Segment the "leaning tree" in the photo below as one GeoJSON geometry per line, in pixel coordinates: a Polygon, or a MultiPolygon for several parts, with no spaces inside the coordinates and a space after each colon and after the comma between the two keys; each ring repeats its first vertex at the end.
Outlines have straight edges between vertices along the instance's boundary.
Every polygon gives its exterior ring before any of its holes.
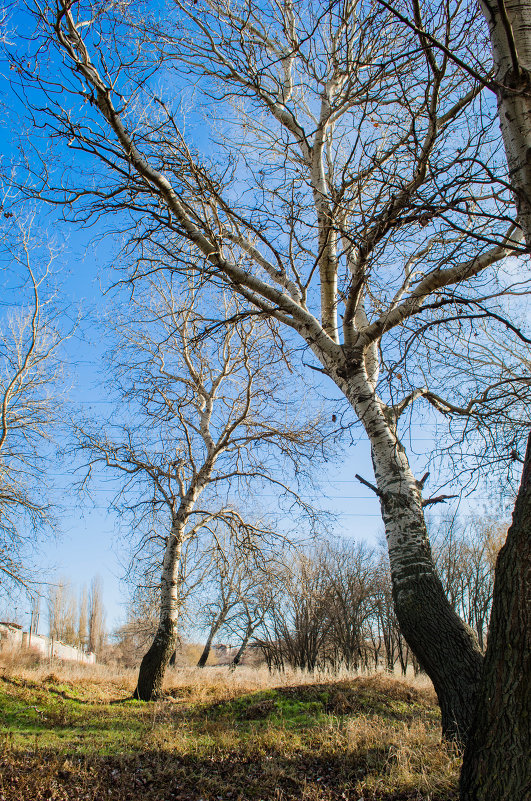
{"type": "MultiPolygon", "coordinates": [[[[530,750],[529,730],[531,671],[529,659],[529,594],[531,590],[531,554],[529,548],[528,448],[520,489],[506,541],[498,560],[489,640],[469,743],[465,752],[461,782],[461,798],[465,801],[484,801],[495,797],[501,800],[527,796],[531,790],[531,780],[528,769],[530,750]]],[[[504,179],[511,190],[517,213],[517,219],[527,245],[527,255],[531,248],[531,174],[529,154],[531,146],[531,5],[528,0],[497,1],[479,0],[478,4],[487,24],[491,58],[487,56],[488,46],[477,49],[478,36],[470,33],[465,53],[456,52],[448,38],[442,40],[433,24],[434,15],[431,4],[422,5],[416,0],[400,4],[377,0],[418,38],[419,44],[432,59],[441,53],[496,96],[498,116],[508,169],[504,179]]],[[[457,8],[448,17],[452,24],[461,25],[457,8]]]]}
{"type": "Polygon", "coordinates": [[[432,562],[423,508],[441,497],[424,496],[425,480],[416,478],[403,445],[403,431],[414,408],[424,401],[436,416],[466,419],[465,433],[491,432],[499,442],[499,426],[510,426],[523,412],[522,372],[509,347],[498,353],[499,343],[529,344],[517,325],[506,320],[501,297],[513,280],[504,260],[520,248],[495,127],[495,112],[482,97],[483,85],[446,54],[467,51],[472,30],[480,47],[486,36],[474,10],[431,9],[430,25],[447,50],[428,49],[385,8],[350,1],[319,4],[202,1],[192,5],[176,2],[166,12],[147,3],[129,15],[125,6],[100,7],[62,0],[29,6],[38,27],[32,38],[34,58],[11,49],[11,75],[31,115],[33,129],[58,145],[61,169],[53,174],[37,146],[28,162],[35,174],[34,190],[85,222],[103,216],[127,237],[133,279],[157,268],[225,285],[256,310],[303,338],[319,369],[341,390],[370,440],[375,482],[387,535],[397,616],[407,641],[435,684],[446,735],[463,737],[470,723],[482,659],[474,635],[448,604],[432,562]],[[201,104],[215,120],[209,142],[199,125],[201,104]]]}

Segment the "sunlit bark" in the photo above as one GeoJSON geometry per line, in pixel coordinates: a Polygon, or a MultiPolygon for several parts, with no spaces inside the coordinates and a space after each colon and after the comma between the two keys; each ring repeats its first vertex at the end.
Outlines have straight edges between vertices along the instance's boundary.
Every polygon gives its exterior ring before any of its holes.
{"type": "Polygon", "coordinates": [[[531,250],[531,34],[531,0],[488,0],[480,0],[480,4],[489,27],[495,71],[499,118],[509,169],[509,179],[514,192],[519,221],[524,231],[527,244],[531,250]]]}
{"type": "Polygon", "coordinates": [[[464,758],[460,787],[462,801],[525,801],[531,794],[531,437],[530,436],[519,490],[507,539],[497,558],[493,602],[484,667],[478,694],[477,708],[464,758]]]}

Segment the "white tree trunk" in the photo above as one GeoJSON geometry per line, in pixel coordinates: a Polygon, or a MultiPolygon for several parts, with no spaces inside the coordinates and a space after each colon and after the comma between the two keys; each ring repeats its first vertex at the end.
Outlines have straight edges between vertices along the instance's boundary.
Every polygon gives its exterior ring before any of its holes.
{"type": "Polygon", "coordinates": [[[393,411],[380,400],[364,368],[353,368],[345,378],[345,369],[330,372],[351,403],[363,425],[370,441],[376,484],[381,506],[389,552],[395,609],[402,632],[411,649],[432,680],[440,702],[443,731],[446,737],[464,742],[472,719],[482,663],[482,656],[474,633],[456,614],[447,599],[433,563],[425,520],[420,487],[412,472],[404,449],[398,438],[393,411]]]}
{"type": "Polygon", "coordinates": [[[509,168],[509,179],[513,188],[520,221],[528,247],[531,248],[531,0],[485,1],[481,0],[480,5],[489,27],[496,81],[501,85],[497,90],[499,119],[509,168]]]}
{"type": "Polygon", "coordinates": [[[179,571],[183,540],[183,525],[179,519],[173,521],[171,533],[167,540],[164,556],[161,580],[161,593],[160,612],[158,628],[153,642],[150,648],[143,658],[140,669],[135,696],[141,700],[151,700],[161,695],[165,670],[172,655],[175,650],[177,639],[177,627],[179,612],[179,571]]]}

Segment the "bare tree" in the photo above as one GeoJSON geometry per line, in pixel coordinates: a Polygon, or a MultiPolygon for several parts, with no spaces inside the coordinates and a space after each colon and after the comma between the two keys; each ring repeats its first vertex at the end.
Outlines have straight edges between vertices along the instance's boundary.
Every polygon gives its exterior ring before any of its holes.
{"type": "Polygon", "coordinates": [[[154,555],[161,559],[159,623],[153,642],[142,661],[135,696],[148,701],[161,693],[165,668],[176,646],[178,617],[183,595],[182,550],[199,539],[221,543],[220,529],[242,548],[264,547],[272,533],[268,525],[247,523],[234,503],[238,496],[267,485],[302,511],[310,509],[285,481],[283,475],[303,474],[309,459],[318,457],[323,440],[317,415],[308,416],[298,401],[294,406],[283,382],[286,358],[276,347],[269,325],[243,317],[234,303],[225,311],[233,320],[222,324],[207,340],[202,331],[208,323],[194,288],[176,294],[170,281],[162,278],[152,282],[142,298],[139,292],[132,302],[127,320],[119,327],[114,363],[121,400],[128,403],[126,415],[135,423],[111,426],[108,434],[81,432],[81,447],[89,452],[92,464],[100,461],[122,481],[123,492],[117,504],[134,512],[143,532],[134,550],[152,565],[154,555]]]}
{"type": "Polygon", "coordinates": [[[310,549],[296,554],[288,552],[283,563],[276,572],[276,581],[271,581],[270,592],[272,596],[267,603],[268,611],[265,617],[263,635],[257,639],[270,668],[284,669],[287,664],[297,669],[313,671],[326,663],[325,647],[330,627],[328,612],[328,582],[322,563],[316,559],[310,549]]]}
{"type": "Polygon", "coordinates": [[[240,637],[240,646],[231,664],[238,665],[254,633],[262,623],[268,608],[270,595],[267,591],[274,575],[275,555],[266,544],[257,543],[254,547],[243,547],[233,544],[228,537],[223,542],[218,536],[213,550],[210,566],[201,592],[194,602],[201,609],[196,619],[203,619],[209,627],[207,639],[197,667],[205,667],[215,637],[222,631],[240,637]],[[210,593],[206,594],[205,590],[210,584],[210,593]]]}
{"type": "Polygon", "coordinates": [[[239,665],[255,633],[261,629],[273,602],[270,591],[270,583],[273,574],[269,565],[266,569],[262,566],[250,573],[250,580],[241,596],[237,621],[237,626],[232,627],[240,631],[240,642],[231,664],[234,668],[239,665]]]}
{"type": "Polygon", "coordinates": [[[479,703],[464,756],[460,785],[461,797],[464,801],[486,801],[494,798],[504,801],[528,798],[531,785],[531,731],[529,724],[531,706],[531,605],[529,601],[531,584],[531,440],[529,436],[521,483],[514,510],[512,524],[497,560],[492,610],[484,669],[478,696],[479,703]]]}
{"type": "MultiPolygon", "coordinates": [[[[463,60],[452,48],[424,26],[426,16],[417,0],[412,1],[413,15],[409,15],[408,3],[404,12],[384,0],[377,0],[407,27],[416,33],[424,50],[434,56],[434,52],[442,53],[465,72],[496,94],[499,120],[508,166],[507,183],[512,190],[518,213],[518,221],[526,241],[528,254],[531,247],[531,173],[528,156],[531,144],[531,94],[529,90],[531,69],[531,38],[529,34],[530,5],[528,0],[500,1],[479,0],[478,4],[488,25],[494,70],[488,70],[482,51],[478,62],[471,64],[470,58],[463,60]]],[[[487,714],[494,720],[499,711],[498,698],[491,690],[495,682],[500,687],[500,676],[508,682],[504,689],[509,709],[514,713],[521,701],[519,690],[522,679],[529,685],[529,667],[523,654],[513,647],[507,648],[499,635],[491,641],[485,669],[490,675],[484,675],[471,734],[471,742],[465,753],[460,796],[465,801],[490,798],[494,790],[500,798],[512,798],[529,792],[529,776],[513,769],[513,762],[505,759],[505,739],[499,732],[486,743],[484,739],[487,714]],[[485,767],[488,763],[497,765],[493,781],[485,781],[485,767]],[[518,674],[525,666],[527,675],[518,674]]],[[[521,591],[520,577],[529,572],[529,551],[517,547],[525,498],[519,497],[515,513],[519,522],[510,528],[503,559],[503,578],[494,585],[502,596],[494,601],[498,614],[511,608],[514,616],[526,616],[526,593],[521,591]],[[512,567],[508,561],[511,556],[514,560],[512,567]]],[[[528,726],[512,751],[520,761],[528,763],[529,741],[526,737],[528,726]]],[[[506,714],[506,737],[520,731],[518,724],[506,714]]],[[[458,12],[451,21],[458,26],[461,21],[458,12]]],[[[469,48],[467,56],[474,55],[474,48],[469,48]]],[[[497,619],[497,626],[503,626],[502,620],[497,619]]],[[[432,18],[431,5],[427,17],[432,18]]],[[[477,35],[469,38],[475,43],[477,35]]],[[[520,645],[528,645],[520,639],[520,645]]]]}
{"type": "Polygon", "coordinates": [[[208,600],[201,596],[202,613],[201,617],[208,626],[208,632],[206,641],[197,664],[198,667],[203,668],[208,660],[214,640],[220,630],[231,623],[231,617],[241,602],[242,584],[246,579],[246,565],[242,564],[241,556],[238,548],[235,553],[228,554],[226,548],[216,549],[217,553],[213,561],[211,581],[212,587],[212,597],[208,600]]]}
{"type": "MultiPolygon", "coordinates": [[[[528,443],[521,484],[513,515],[513,522],[497,563],[491,630],[476,714],[464,759],[461,780],[461,798],[465,801],[483,801],[496,795],[500,800],[523,796],[531,790],[531,777],[529,769],[531,746],[528,722],[531,705],[531,686],[529,598],[531,578],[531,554],[529,548],[529,474],[530,447],[528,443]],[[507,759],[506,743],[508,735],[513,741],[516,730],[516,745],[511,748],[511,758],[507,759]],[[485,765],[489,765],[491,780],[486,777],[485,765]],[[500,716],[505,723],[499,726],[500,716]]],[[[528,32],[531,7],[528,0],[492,3],[482,0],[480,4],[489,26],[497,89],[499,117],[509,171],[509,178],[516,202],[519,223],[522,227],[529,252],[531,248],[531,170],[529,160],[531,144],[531,37],[528,32]]]]}
{"type": "Polygon", "coordinates": [[[450,518],[444,516],[439,519],[437,526],[430,525],[436,566],[446,593],[452,605],[461,616],[476,632],[481,649],[485,650],[488,622],[492,600],[495,561],[504,539],[506,531],[504,526],[485,518],[472,518],[464,521],[454,516],[450,518]]]}
{"type": "Polygon", "coordinates": [[[77,608],[76,599],[70,583],[64,580],[60,580],[58,584],[51,585],[48,598],[48,612],[49,636],[60,641],[72,646],[77,645],[77,608]]]}
{"type": "Polygon", "coordinates": [[[105,612],[103,603],[102,588],[102,580],[98,577],[94,577],[90,586],[88,602],[88,651],[96,654],[100,653],[106,641],[105,618],[105,612]]]}
{"type": "MultiPolygon", "coordinates": [[[[16,583],[28,588],[33,579],[28,563],[28,555],[38,533],[53,526],[51,509],[46,497],[46,450],[58,422],[62,391],[59,384],[61,373],[57,350],[63,339],[57,325],[57,312],[53,303],[53,294],[45,288],[50,275],[55,253],[39,245],[30,220],[17,220],[16,224],[3,232],[5,236],[2,255],[8,264],[4,274],[4,290],[0,321],[0,589],[16,583]]],[[[5,216],[13,218],[13,213],[5,211],[5,216]]]]}
{"type": "Polygon", "coordinates": [[[329,639],[335,652],[333,662],[337,665],[342,664],[348,670],[367,667],[366,641],[369,636],[369,624],[375,610],[376,583],[375,554],[363,544],[340,542],[322,549],[316,556],[323,565],[328,585],[328,616],[330,623],[329,639]]]}
{"type": "Polygon", "coordinates": [[[289,0],[279,4],[206,2],[200,6],[175,3],[173,15],[123,20],[123,9],[113,6],[94,15],[91,7],[64,1],[33,9],[40,33],[37,70],[18,60],[13,77],[44,92],[47,102],[34,111],[45,128],[101,163],[97,187],[71,170],[60,188],[46,174],[51,199],[76,200],[79,218],[113,213],[117,228],[135,229],[130,242],[136,261],[134,276],[156,269],[199,274],[238,293],[253,308],[295,331],[309,347],[320,368],[343,393],[371,442],[376,492],[380,500],[389,549],[396,613],[406,640],[435,683],[445,735],[464,737],[470,723],[482,659],[475,638],[446,600],[431,557],[423,509],[446,496],[423,497],[425,483],[413,474],[402,440],[402,421],[421,398],[439,415],[474,420],[465,430],[495,430],[525,413],[527,383],[508,357],[484,361],[485,336],[492,350],[504,335],[527,345],[527,337],[507,319],[498,299],[510,282],[493,268],[510,254],[522,252],[510,208],[510,191],[500,171],[491,116],[480,113],[482,83],[446,54],[466,49],[471,28],[477,31],[477,14],[460,33],[452,27],[452,9],[444,5],[431,13],[430,24],[446,49],[433,49],[404,33],[391,12],[346,1],[300,9],[289,0]],[[154,84],[157,69],[206,92],[224,122],[225,142],[214,158],[200,158],[183,134],[177,97],[160,98],[154,84]],[[205,258],[198,270],[197,253],[205,258]]]}

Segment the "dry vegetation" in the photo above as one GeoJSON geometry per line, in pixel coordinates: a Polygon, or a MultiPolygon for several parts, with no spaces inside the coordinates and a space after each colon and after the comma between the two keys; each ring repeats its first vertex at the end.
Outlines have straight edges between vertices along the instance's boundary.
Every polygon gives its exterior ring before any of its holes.
{"type": "Polygon", "coordinates": [[[0,801],[39,801],[46,798],[61,801],[146,801],[276,799],[315,801],[375,799],[382,801],[450,801],[457,798],[458,755],[440,743],[440,722],[433,691],[426,682],[400,680],[386,675],[336,677],[295,673],[271,675],[261,669],[185,668],[169,671],[165,699],[148,705],[130,699],[137,674],[99,666],[69,665],[23,666],[4,660],[0,672],[0,801]]]}

